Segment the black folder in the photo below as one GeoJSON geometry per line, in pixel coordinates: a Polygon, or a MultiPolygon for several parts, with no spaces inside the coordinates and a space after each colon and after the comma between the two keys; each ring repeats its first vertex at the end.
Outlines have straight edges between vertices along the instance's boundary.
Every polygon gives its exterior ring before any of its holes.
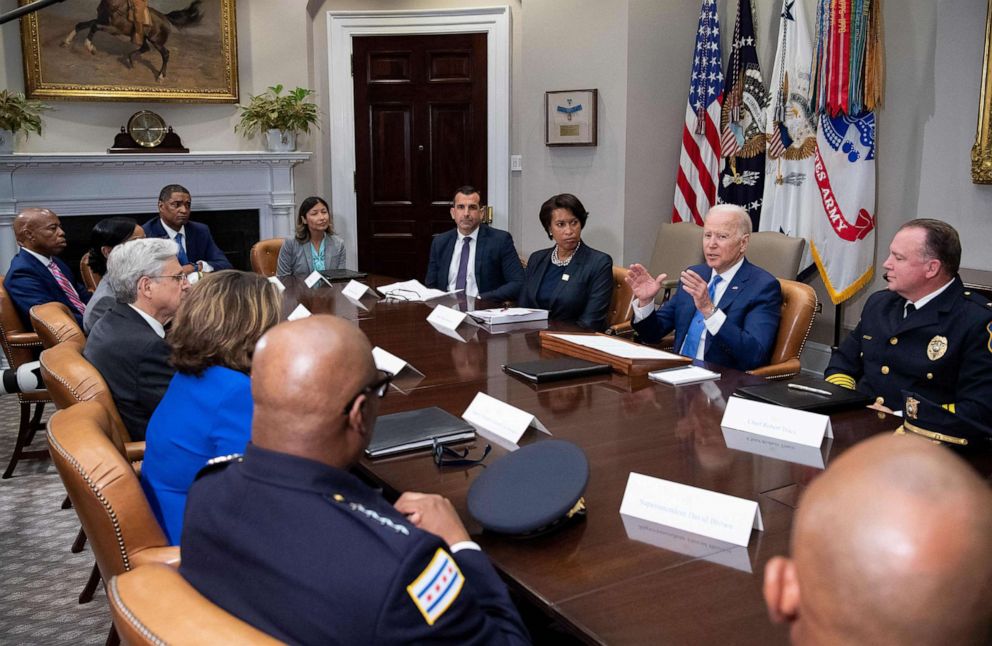
{"type": "Polygon", "coordinates": [[[360,280],[365,278],[369,275],[365,272],[361,272],[345,269],[334,269],[330,270],[321,271],[320,274],[332,282],[340,282],[352,280],[360,280]]]}
{"type": "Polygon", "coordinates": [[[387,415],[378,417],[370,443],[364,453],[371,458],[387,456],[432,446],[435,440],[442,444],[446,444],[475,438],[475,429],[467,422],[437,407],[431,407],[387,415]]]}
{"type": "Polygon", "coordinates": [[[575,358],[562,358],[510,364],[502,367],[506,372],[523,378],[536,383],[544,383],[552,381],[582,377],[606,373],[610,373],[612,369],[610,365],[592,362],[575,358]]]}
{"type": "Polygon", "coordinates": [[[817,378],[801,377],[790,381],[777,381],[737,388],[734,394],[745,398],[811,412],[826,414],[862,407],[871,403],[872,399],[863,393],[836,385],[817,378]],[[788,388],[789,383],[797,384],[829,392],[830,396],[788,388]]]}

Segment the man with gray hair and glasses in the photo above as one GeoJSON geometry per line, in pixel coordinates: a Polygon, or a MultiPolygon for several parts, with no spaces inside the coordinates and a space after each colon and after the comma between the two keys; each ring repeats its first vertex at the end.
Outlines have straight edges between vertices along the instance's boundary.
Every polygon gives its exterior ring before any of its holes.
{"type": "Polygon", "coordinates": [[[170,348],[165,339],[165,326],[172,318],[189,288],[186,274],[178,260],[176,243],[166,239],[136,239],[114,247],[107,261],[107,273],[103,280],[109,280],[117,302],[92,328],[83,354],[100,372],[106,381],[123,420],[133,440],[144,441],[147,422],[163,396],[175,371],[169,363],[170,348]]]}

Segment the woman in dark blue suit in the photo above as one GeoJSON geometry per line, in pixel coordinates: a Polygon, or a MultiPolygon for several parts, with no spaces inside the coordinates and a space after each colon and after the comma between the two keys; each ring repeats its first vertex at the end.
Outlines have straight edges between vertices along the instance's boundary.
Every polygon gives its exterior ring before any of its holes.
{"type": "Polygon", "coordinates": [[[249,374],[253,350],[257,340],[281,319],[281,297],[277,288],[260,275],[232,270],[209,273],[192,288],[180,307],[172,324],[169,339],[172,348],[171,359],[177,370],[148,424],[141,482],[150,504],[171,544],[179,544],[187,492],[198,471],[212,458],[244,451],[249,440],[253,410],[249,374]]]}
{"type": "Polygon", "coordinates": [[[539,215],[541,224],[555,244],[552,248],[534,252],[529,258],[519,302],[520,306],[547,309],[551,320],[571,322],[588,329],[598,331],[604,329],[613,288],[611,256],[582,244],[581,232],[589,216],[579,199],[571,194],[564,193],[551,197],[542,205],[539,215]]]}

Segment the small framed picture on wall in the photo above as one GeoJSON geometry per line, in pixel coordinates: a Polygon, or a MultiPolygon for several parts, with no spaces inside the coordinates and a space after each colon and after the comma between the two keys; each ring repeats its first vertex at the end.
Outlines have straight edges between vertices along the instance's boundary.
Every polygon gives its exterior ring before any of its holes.
{"type": "Polygon", "coordinates": [[[597,146],[597,109],[598,93],[597,89],[578,90],[551,91],[545,92],[546,125],[546,146],[597,146]]]}

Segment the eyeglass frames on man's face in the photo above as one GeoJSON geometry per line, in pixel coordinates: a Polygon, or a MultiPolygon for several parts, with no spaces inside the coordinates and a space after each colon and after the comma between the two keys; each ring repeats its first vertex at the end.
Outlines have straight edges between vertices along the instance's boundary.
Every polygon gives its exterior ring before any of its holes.
{"type": "Polygon", "coordinates": [[[353,407],[356,400],[362,395],[371,396],[373,394],[380,399],[384,398],[388,390],[391,382],[393,378],[393,374],[382,370],[377,370],[377,379],[365,387],[349,400],[343,410],[343,415],[348,415],[353,407]]]}
{"type": "Polygon", "coordinates": [[[433,458],[436,465],[440,467],[445,466],[472,466],[480,464],[487,458],[492,449],[491,444],[487,444],[481,457],[476,459],[467,458],[470,449],[465,449],[459,452],[446,446],[434,439],[432,444],[433,450],[433,458]]]}
{"type": "Polygon", "coordinates": [[[148,278],[169,278],[174,280],[179,283],[188,282],[188,276],[185,272],[181,272],[176,274],[170,275],[149,275],[148,278]]]}

